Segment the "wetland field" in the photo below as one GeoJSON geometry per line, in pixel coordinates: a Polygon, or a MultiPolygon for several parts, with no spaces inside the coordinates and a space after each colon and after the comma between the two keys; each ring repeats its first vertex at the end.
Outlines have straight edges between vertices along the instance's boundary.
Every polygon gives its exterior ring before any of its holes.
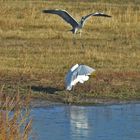
{"type": "Polygon", "coordinates": [[[0,90],[6,94],[12,95],[18,92],[25,96],[30,92],[32,99],[44,99],[49,101],[66,103],[89,104],[104,102],[129,101],[140,101],[140,4],[139,0],[123,0],[119,2],[115,0],[110,1],[104,0],[93,1],[91,0],[86,0],[82,2],[78,0],[75,2],[66,0],[60,1],[35,1],[19,0],[9,1],[11,0],[3,1],[0,2],[0,14],[1,12],[0,21],[0,90]],[[82,31],[82,37],[77,33],[74,44],[73,39],[73,33],[67,32],[72,28],[59,17],[55,15],[51,15],[42,13],[42,9],[65,9],[74,17],[78,20],[83,16],[93,12],[103,12],[112,16],[112,18],[94,17],[87,21],[82,31]],[[77,63],[88,65],[96,69],[96,77],[91,77],[88,81],[83,84],[77,84],[73,91],[69,92],[65,90],[65,76],[69,69],[77,63]]]}

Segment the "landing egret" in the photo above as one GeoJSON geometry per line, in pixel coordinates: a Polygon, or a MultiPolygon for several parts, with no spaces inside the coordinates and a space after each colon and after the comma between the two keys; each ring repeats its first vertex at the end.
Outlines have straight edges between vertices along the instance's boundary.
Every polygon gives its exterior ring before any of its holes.
{"type": "Polygon", "coordinates": [[[73,66],[69,71],[66,76],[65,83],[66,81],[66,90],[71,90],[73,86],[77,84],[79,81],[79,83],[83,83],[89,79],[89,75],[91,75],[91,73],[95,72],[95,69],[92,68],[86,65],[81,65],[77,64],[73,66]]]}
{"type": "MultiPolygon", "coordinates": [[[[92,16],[101,16],[106,17],[110,17],[112,16],[102,13],[98,12],[94,13],[91,13],[87,15],[82,17],[80,21],[78,22],[65,10],[57,10],[59,9],[53,10],[49,10],[45,9],[47,10],[43,10],[43,13],[55,14],[61,17],[62,18],[73,27],[72,28],[70,31],[72,31],[73,34],[76,34],[77,32],[77,31],[82,29],[85,23],[86,20],[87,22],[87,18],[88,19],[92,16]]],[[[81,31],[80,32],[81,34],[81,31]]]]}

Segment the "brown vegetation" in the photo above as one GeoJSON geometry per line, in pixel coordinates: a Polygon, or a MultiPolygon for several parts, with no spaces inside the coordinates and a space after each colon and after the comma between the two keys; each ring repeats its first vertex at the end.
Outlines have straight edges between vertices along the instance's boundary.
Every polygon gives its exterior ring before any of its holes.
{"type": "Polygon", "coordinates": [[[31,122],[32,122],[30,118],[29,117],[29,111],[28,107],[29,103],[28,104],[29,99],[27,96],[25,100],[24,100],[20,98],[19,94],[14,95],[14,97],[8,96],[1,91],[0,94],[0,140],[28,140],[31,128],[31,122]]]}
{"type": "MultiPolygon", "coordinates": [[[[96,79],[92,78],[88,82],[83,85],[79,85],[75,88],[75,92],[80,96],[82,93],[87,97],[98,97],[107,98],[107,97],[123,99],[140,98],[140,90],[139,86],[140,82],[140,48],[139,50],[140,42],[139,38],[140,34],[140,3],[137,1],[132,2],[129,0],[119,2],[115,0],[107,3],[103,0],[96,2],[91,2],[51,1],[17,1],[13,2],[9,1],[5,2],[0,2],[0,48],[0,85],[6,84],[4,89],[7,93],[14,89],[15,86],[20,86],[21,93],[26,93],[27,88],[33,86],[46,88],[45,93],[50,93],[51,88],[58,89],[59,93],[57,97],[62,97],[60,91],[61,89],[64,93],[68,93],[64,91],[64,77],[70,67],[77,63],[82,63],[90,66],[96,69],[97,73],[96,79]],[[111,19],[93,17],[88,21],[83,29],[82,36],[77,35],[75,46],[73,43],[73,35],[69,32],[66,31],[72,28],[61,19],[54,15],[48,15],[41,12],[44,8],[51,9],[65,9],[71,13],[77,20],[83,15],[93,12],[100,11],[112,15],[111,19]]],[[[33,91],[33,97],[38,93],[42,96],[43,91],[39,90],[39,92],[33,91]]]]}

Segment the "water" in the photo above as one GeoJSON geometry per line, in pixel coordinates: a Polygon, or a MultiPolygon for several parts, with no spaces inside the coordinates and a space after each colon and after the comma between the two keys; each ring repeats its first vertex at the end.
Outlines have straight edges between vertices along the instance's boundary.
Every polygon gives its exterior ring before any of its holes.
{"type": "Polygon", "coordinates": [[[31,114],[33,118],[33,134],[32,132],[33,138],[31,139],[38,140],[140,140],[140,104],[124,104],[123,105],[119,105],[97,106],[84,106],[86,107],[80,106],[55,106],[44,108],[36,108],[32,109],[31,114]]]}

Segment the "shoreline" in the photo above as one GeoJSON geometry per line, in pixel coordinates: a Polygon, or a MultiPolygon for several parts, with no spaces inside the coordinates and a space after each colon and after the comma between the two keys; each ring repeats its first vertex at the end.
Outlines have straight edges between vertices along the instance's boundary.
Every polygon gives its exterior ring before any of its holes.
{"type": "Polygon", "coordinates": [[[59,106],[64,105],[79,106],[100,106],[115,105],[130,104],[140,104],[140,100],[122,100],[124,101],[120,100],[108,99],[108,101],[103,99],[97,99],[93,100],[96,102],[90,102],[86,103],[88,102],[74,103],[67,103],[59,102],[51,101],[43,99],[33,99],[31,102],[30,107],[33,108],[44,108],[52,106],[59,106]]]}

